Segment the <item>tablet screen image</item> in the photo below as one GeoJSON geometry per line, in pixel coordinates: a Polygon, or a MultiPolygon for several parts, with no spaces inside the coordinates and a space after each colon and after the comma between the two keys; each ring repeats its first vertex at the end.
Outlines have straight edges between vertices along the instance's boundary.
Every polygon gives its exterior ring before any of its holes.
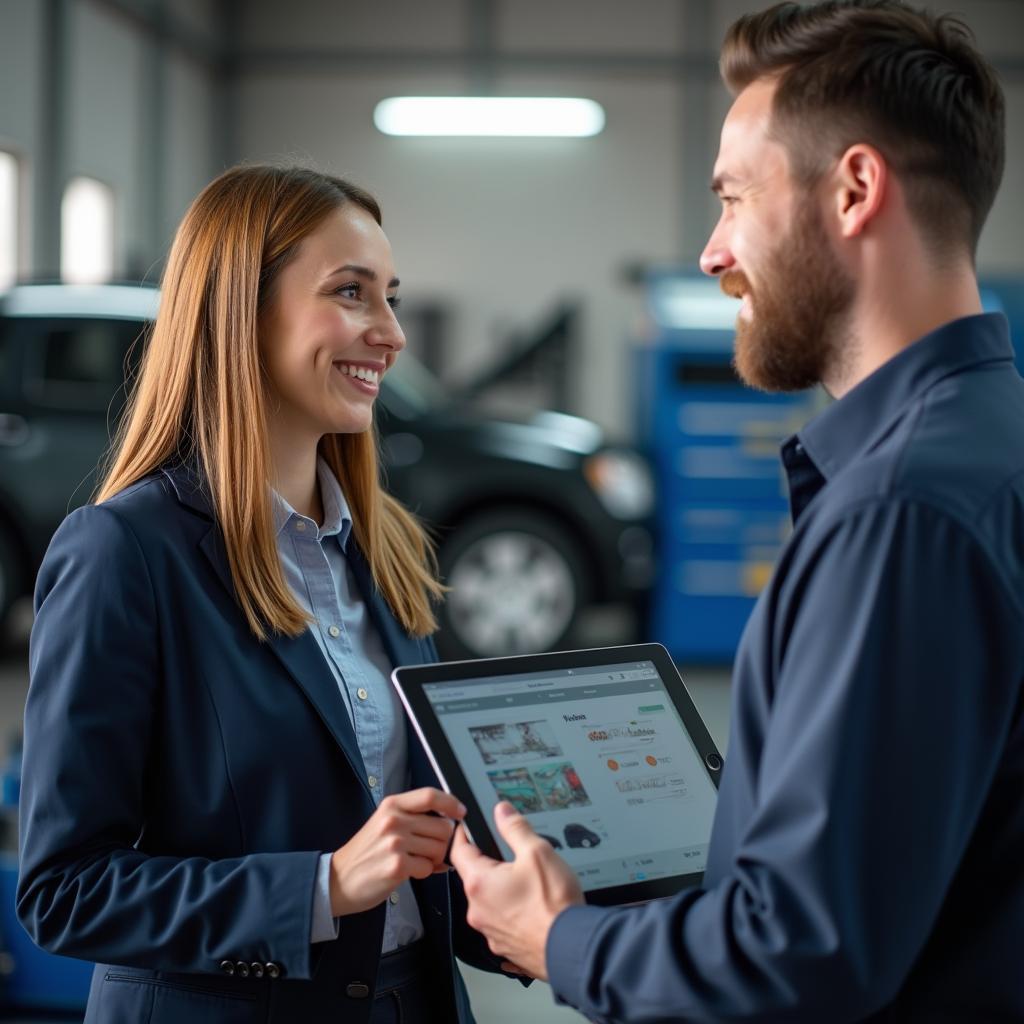
{"type": "MultiPolygon", "coordinates": [[[[667,652],[653,644],[628,648],[499,659],[478,663],[489,671],[461,678],[419,682],[419,719],[428,718],[433,727],[421,731],[443,780],[472,809],[467,819],[472,837],[487,852],[512,860],[512,853],[493,827],[493,808],[499,800],[508,800],[575,870],[590,902],[617,902],[663,895],[698,881],[705,867],[721,762],[672,664],[669,684],[665,681],[667,652]],[[611,660],[621,652],[650,654],[654,646],[658,656],[611,660]],[[444,743],[431,742],[430,731],[443,735],[444,743]]],[[[459,674],[472,671],[472,663],[458,663],[459,674]]],[[[405,669],[395,672],[401,690],[404,682],[405,669]]]]}

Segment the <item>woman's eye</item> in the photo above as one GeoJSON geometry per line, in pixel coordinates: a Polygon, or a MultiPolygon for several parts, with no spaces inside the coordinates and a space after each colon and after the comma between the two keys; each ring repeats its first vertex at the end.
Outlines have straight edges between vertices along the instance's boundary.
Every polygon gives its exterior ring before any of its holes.
{"type": "Polygon", "coordinates": [[[398,310],[401,304],[401,300],[397,295],[392,297],[388,297],[387,301],[390,306],[392,310],[398,310]]]}
{"type": "Polygon", "coordinates": [[[356,282],[341,285],[334,293],[346,298],[357,299],[360,295],[360,285],[356,282]]]}

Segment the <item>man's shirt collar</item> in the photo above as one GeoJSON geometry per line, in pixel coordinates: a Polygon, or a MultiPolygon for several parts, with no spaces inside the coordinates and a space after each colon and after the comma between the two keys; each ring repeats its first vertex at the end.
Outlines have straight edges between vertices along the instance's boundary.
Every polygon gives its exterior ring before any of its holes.
{"type": "Polygon", "coordinates": [[[973,315],[950,322],[924,336],[893,357],[844,396],[815,417],[783,446],[784,461],[787,448],[802,447],[825,479],[829,479],[873,447],[903,412],[911,401],[947,376],[987,362],[1013,361],[1014,354],[1010,339],[1008,322],[1002,313],[973,315]]]}

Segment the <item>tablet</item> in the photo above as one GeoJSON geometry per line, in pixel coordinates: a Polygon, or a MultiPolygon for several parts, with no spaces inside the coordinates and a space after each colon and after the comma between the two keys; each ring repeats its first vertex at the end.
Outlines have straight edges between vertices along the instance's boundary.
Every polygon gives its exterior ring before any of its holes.
{"type": "Polygon", "coordinates": [[[444,788],[467,806],[466,825],[475,844],[492,857],[508,860],[513,856],[493,825],[493,808],[501,799],[511,802],[576,871],[588,902],[607,906],[668,896],[702,879],[723,762],[666,649],[657,643],[396,668],[391,677],[444,788]]]}

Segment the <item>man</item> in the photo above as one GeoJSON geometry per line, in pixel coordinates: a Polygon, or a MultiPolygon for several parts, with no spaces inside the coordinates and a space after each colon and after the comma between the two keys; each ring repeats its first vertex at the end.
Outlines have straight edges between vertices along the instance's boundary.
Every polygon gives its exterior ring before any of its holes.
{"type": "Polygon", "coordinates": [[[485,933],[492,949],[530,974],[549,978],[557,998],[598,1021],[1004,1021],[1024,1019],[1020,950],[1024,927],[1024,384],[1015,370],[1005,318],[982,314],[974,269],[976,244],[1003,172],[1004,109],[1001,88],[962,24],[887,0],[833,0],[813,7],[786,2],[735,23],[725,40],[721,69],[736,99],[723,126],[713,186],[724,207],[700,265],[741,301],[736,340],[736,368],[756,388],[790,391],[820,382],[837,400],[782,447],[795,529],[748,624],[736,658],[731,735],[703,886],[643,907],[584,907],[574,873],[511,807],[499,805],[495,816],[517,859],[508,865],[490,861],[461,835],[451,858],[466,882],[472,924],[485,933]]]}

